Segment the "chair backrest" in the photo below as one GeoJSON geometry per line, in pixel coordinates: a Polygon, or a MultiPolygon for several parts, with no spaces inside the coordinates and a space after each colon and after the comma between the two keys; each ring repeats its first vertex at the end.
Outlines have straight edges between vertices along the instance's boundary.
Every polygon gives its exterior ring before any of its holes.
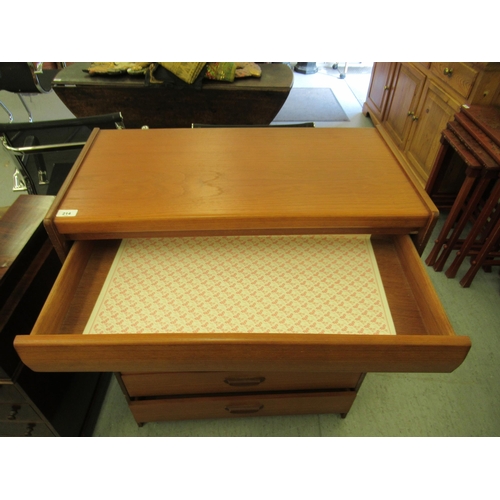
{"type": "Polygon", "coordinates": [[[77,158],[79,152],[86,143],[93,128],[110,129],[125,128],[122,113],[109,113],[111,114],[79,118],[25,123],[0,123],[0,145],[15,156],[17,165],[13,178],[14,184],[13,191],[28,191],[28,194],[38,194],[38,190],[34,180],[38,175],[38,182],[46,191],[39,194],[56,194],[61,186],[77,158]]]}
{"type": "Polygon", "coordinates": [[[44,78],[42,72],[38,72],[33,63],[29,62],[0,62],[0,90],[4,90],[16,93],[45,93],[51,91],[51,78],[44,78]]]}
{"type": "Polygon", "coordinates": [[[87,117],[56,120],[42,121],[31,123],[26,122],[20,123],[0,123],[0,134],[5,133],[10,133],[20,131],[30,131],[44,129],[51,129],[73,127],[79,127],[83,126],[91,128],[111,129],[118,128],[125,128],[124,120],[120,111],[116,113],[112,113],[87,117]]]}

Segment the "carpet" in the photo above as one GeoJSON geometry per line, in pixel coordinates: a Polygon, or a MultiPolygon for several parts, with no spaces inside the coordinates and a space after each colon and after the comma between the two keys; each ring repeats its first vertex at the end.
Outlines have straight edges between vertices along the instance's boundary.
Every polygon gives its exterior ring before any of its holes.
{"type": "Polygon", "coordinates": [[[283,106],[273,121],[278,122],[327,122],[350,121],[330,88],[292,88],[288,97],[283,106]]]}

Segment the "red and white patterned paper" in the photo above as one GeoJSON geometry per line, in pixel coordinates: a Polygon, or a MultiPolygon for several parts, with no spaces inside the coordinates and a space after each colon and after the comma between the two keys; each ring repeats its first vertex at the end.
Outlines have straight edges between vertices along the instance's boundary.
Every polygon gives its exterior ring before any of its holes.
{"type": "Polygon", "coordinates": [[[361,235],[299,235],[295,236],[245,236],[133,239],[123,240],[84,333],[100,334],[113,333],[289,333],[332,334],[396,334],[369,236],[361,235]]]}

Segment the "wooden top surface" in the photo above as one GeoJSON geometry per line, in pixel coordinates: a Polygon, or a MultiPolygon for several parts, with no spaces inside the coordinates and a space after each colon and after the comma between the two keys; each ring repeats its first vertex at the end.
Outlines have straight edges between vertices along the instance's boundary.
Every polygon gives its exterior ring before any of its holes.
{"type": "Polygon", "coordinates": [[[22,195],[18,197],[0,220],[0,284],[11,265],[18,257],[21,252],[42,222],[54,200],[54,196],[38,196],[22,195]]]}
{"type": "Polygon", "coordinates": [[[370,128],[269,128],[102,130],[95,134],[68,189],[57,197],[62,200],[56,207],[61,210],[78,210],[76,216],[54,218],[57,231],[76,239],[87,239],[165,234],[171,232],[198,231],[313,232],[319,229],[332,232],[410,232],[426,226],[435,208],[427,195],[414,186],[377,131],[370,128]]]}
{"type": "MultiPolygon", "coordinates": [[[[203,90],[208,89],[213,90],[222,88],[228,90],[240,89],[241,90],[264,90],[285,91],[289,92],[293,83],[293,73],[289,66],[285,64],[261,64],[262,74],[260,78],[255,77],[238,79],[231,83],[205,80],[203,83],[203,90]]],[[[133,87],[146,87],[145,83],[145,79],[143,75],[119,75],[91,76],[83,70],[88,68],[91,63],[81,62],[69,65],[59,72],[53,80],[52,84],[56,92],[58,86],[133,87]]],[[[159,85],[146,86],[150,88],[166,89],[166,87],[159,85]]]]}
{"type": "Polygon", "coordinates": [[[471,105],[468,108],[462,107],[461,111],[479,127],[498,145],[500,145],[500,107],[494,106],[471,105]]]}

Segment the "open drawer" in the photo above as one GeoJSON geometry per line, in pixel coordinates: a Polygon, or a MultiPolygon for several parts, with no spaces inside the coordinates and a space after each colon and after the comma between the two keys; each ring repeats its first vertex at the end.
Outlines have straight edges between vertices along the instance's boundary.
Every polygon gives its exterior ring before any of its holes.
{"type": "Polygon", "coordinates": [[[35,371],[111,371],[125,374],[215,372],[233,374],[243,372],[258,377],[260,372],[332,373],[359,374],[369,372],[451,372],[463,362],[470,348],[470,338],[455,335],[412,242],[406,235],[372,237],[372,244],[397,335],[387,335],[245,334],[217,333],[121,334],[90,335],[82,333],[91,314],[120,242],[116,240],[82,241],[75,242],[34,329],[29,336],[16,336],[15,347],[24,363],[35,371]]]}

